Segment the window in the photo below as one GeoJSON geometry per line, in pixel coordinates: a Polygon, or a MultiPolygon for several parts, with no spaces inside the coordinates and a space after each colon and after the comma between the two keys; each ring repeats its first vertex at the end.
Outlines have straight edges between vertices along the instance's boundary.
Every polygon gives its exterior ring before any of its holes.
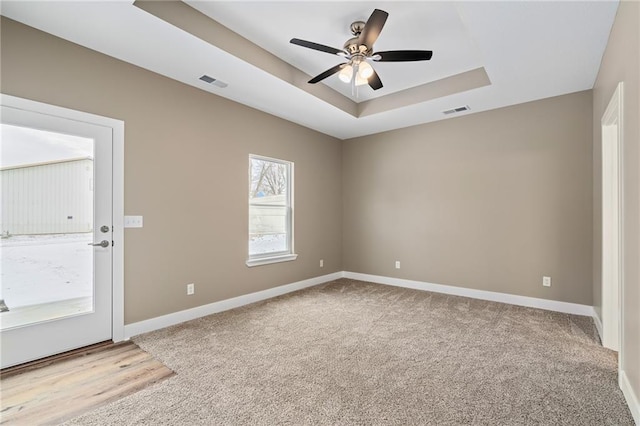
{"type": "Polygon", "coordinates": [[[297,256],[293,251],[293,163],[287,161],[258,156],[250,154],[249,159],[249,234],[247,267],[279,262],[295,260],[297,256]]]}

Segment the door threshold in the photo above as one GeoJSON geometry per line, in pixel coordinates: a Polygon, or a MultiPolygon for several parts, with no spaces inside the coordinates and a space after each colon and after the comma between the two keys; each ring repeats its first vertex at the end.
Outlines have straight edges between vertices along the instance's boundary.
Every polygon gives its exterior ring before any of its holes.
{"type": "Polygon", "coordinates": [[[129,343],[125,342],[115,343],[111,340],[105,341],[53,355],[44,358],[5,368],[0,370],[0,379],[20,374],[66,360],[80,357],[92,354],[119,345],[129,343]]]}

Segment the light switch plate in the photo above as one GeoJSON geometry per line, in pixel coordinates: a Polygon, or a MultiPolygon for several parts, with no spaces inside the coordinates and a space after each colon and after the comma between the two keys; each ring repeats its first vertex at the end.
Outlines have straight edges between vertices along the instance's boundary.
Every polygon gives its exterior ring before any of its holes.
{"type": "Polygon", "coordinates": [[[142,228],[143,226],[143,216],[125,216],[124,219],[124,227],[127,228],[142,228]]]}

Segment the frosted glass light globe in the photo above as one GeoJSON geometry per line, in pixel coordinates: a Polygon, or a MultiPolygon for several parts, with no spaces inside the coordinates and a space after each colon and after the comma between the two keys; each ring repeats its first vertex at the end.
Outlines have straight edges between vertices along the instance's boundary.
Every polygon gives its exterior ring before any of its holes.
{"type": "Polygon", "coordinates": [[[356,74],[355,84],[356,86],[360,86],[368,84],[368,80],[366,78],[362,78],[359,72],[358,74],[356,74]]]}
{"type": "Polygon", "coordinates": [[[359,63],[359,68],[358,72],[359,76],[363,78],[363,79],[367,79],[372,76],[374,71],[371,65],[367,62],[363,61],[359,63]]]}
{"type": "Polygon", "coordinates": [[[348,65],[343,68],[342,69],[338,75],[339,79],[345,83],[349,83],[351,80],[353,72],[353,69],[351,65],[348,65]]]}

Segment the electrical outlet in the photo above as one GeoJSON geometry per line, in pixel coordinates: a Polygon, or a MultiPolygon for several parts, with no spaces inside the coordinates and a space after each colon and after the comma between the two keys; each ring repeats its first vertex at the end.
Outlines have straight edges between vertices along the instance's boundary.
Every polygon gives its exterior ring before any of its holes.
{"type": "Polygon", "coordinates": [[[323,268],[324,264],[324,263],[323,259],[320,259],[319,264],[320,268],[323,268]]]}
{"type": "Polygon", "coordinates": [[[395,261],[395,267],[396,269],[400,269],[400,261],[395,261]]]}
{"type": "Polygon", "coordinates": [[[189,283],[191,284],[187,284],[187,295],[193,295],[195,291],[195,284],[193,283],[189,283]]]}
{"type": "Polygon", "coordinates": [[[547,276],[543,276],[543,286],[547,287],[551,287],[551,277],[547,276]]]}

